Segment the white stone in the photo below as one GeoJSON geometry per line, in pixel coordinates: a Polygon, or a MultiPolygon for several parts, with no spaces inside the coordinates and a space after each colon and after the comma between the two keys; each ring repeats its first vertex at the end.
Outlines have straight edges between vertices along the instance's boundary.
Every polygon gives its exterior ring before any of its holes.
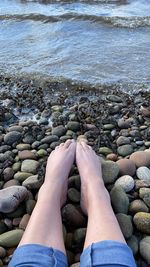
{"type": "Polygon", "coordinates": [[[136,172],[137,177],[141,180],[147,181],[150,182],[150,169],[146,167],[139,167],[136,172]]]}
{"type": "Polygon", "coordinates": [[[125,176],[121,176],[120,179],[119,177],[115,183],[116,186],[119,186],[123,188],[125,192],[127,192],[131,191],[134,187],[135,183],[134,179],[130,176],[128,175],[123,175],[125,176]]]}

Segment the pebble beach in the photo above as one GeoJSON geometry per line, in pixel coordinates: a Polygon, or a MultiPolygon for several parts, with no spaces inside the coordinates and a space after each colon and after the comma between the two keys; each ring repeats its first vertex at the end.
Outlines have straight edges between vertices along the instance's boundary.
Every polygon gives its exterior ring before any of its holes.
{"type": "MultiPolygon", "coordinates": [[[[73,84],[47,81],[42,82],[34,79],[8,77],[0,76],[0,83],[1,92],[0,101],[0,195],[0,266],[7,266],[24,232],[38,198],[38,191],[43,183],[47,158],[57,145],[69,139],[79,140],[83,139],[95,150],[101,161],[104,182],[110,194],[112,206],[127,243],[132,250],[138,267],[148,267],[150,263],[150,121],[149,94],[142,92],[132,95],[111,89],[99,90],[99,88],[73,84]]],[[[64,238],[68,258],[69,266],[76,267],[80,266],[80,256],[82,252],[87,226],[87,218],[83,213],[80,207],[80,177],[75,163],[68,178],[68,188],[67,201],[61,210],[62,214],[64,238]]]]}

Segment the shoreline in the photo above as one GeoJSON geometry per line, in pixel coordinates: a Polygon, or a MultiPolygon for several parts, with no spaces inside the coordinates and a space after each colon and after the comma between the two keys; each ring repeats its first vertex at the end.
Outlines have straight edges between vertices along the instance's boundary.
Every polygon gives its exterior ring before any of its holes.
{"type": "MultiPolygon", "coordinates": [[[[150,114],[149,103],[150,105],[149,93],[141,92],[133,96],[106,88],[102,90],[81,85],[56,82],[51,82],[40,83],[36,80],[10,78],[1,76],[0,81],[1,94],[0,99],[0,107],[1,111],[0,122],[0,171],[1,175],[0,186],[2,190],[15,185],[25,186],[28,190],[28,195],[24,201],[18,204],[14,211],[10,213],[1,210],[0,242],[0,246],[4,247],[0,265],[7,266],[16,245],[15,241],[20,233],[20,229],[24,230],[35,205],[38,191],[42,183],[44,175],[46,162],[48,156],[55,147],[62,142],[70,138],[79,139],[85,139],[102,159],[103,169],[103,177],[107,188],[111,195],[112,203],[116,214],[122,214],[117,216],[124,235],[135,256],[138,266],[148,266],[150,258],[148,253],[149,249],[150,243],[143,249],[148,252],[144,254],[140,248],[141,244],[141,240],[149,236],[150,214],[150,204],[149,200],[150,194],[150,180],[145,180],[144,168],[142,175],[142,180],[137,173],[138,168],[145,167],[150,171],[150,114]],[[136,158],[135,164],[130,173],[127,167],[119,165],[118,161],[128,159],[137,151],[142,152],[148,150],[144,153],[145,159],[142,166],[138,166],[139,158],[136,158]],[[123,201],[120,196],[116,199],[117,193],[114,184],[124,175],[131,176],[130,181],[124,181],[119,183],[123,188],[123,195],[128,199],[129,203],[123,204],[121,210],[117,206],[117,201],[123,201]],[[28,159],[28,165],[22,172],[22,165],[24,165],[28,159]],[[11,237],[9,235],[11,230],[17,230],[11,237]],[[38,174],[34,181],[29,177],[38,174]],[[127,190],[130,185],[131,179],[134,186],[127,190]],[[136,199],[141,201],[137,206],[135,203],[136,199]],[[140,225],[143,218],[145,220],[145,224],[140,225]],[[126,220],[126,227],[122,226],[126,220]],[[126,231],[130,228],[129,232],[126,231]]],[[[64,227],[65,243],[68,251],[69,265],[79,261],[79,256],[81,252],[85,235],[85,223],[86,217],[81,213],[84,221],[79,226],[77,221],[73,221],[65,214],[65,209],[69,209],[68,204],[71,204],[75,209],[79,207],[80,179],[75,165],[69,177],[69,191],[67,203],[62,210],[62,215],[64,227]]]]}

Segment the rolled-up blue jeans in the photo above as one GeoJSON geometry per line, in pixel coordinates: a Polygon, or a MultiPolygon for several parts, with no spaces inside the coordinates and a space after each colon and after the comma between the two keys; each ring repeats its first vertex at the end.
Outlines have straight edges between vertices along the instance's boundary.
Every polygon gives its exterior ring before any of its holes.
{"type": "MultiPolygon", "coordinates": [[[[81,255],[80,262],[80,267],[104,266],[107,267],[136,267],[136,266],[131,249],[125,244],[117,241],[105,240],[107,241],[103,241],[91,244],[88,248],[85,249],[81,255]]],[[[12,258],[8,266],[9,267],[68,267],[67,258],[64,253],[56,249],[50,248],[42,245],[34,244],[26,244],[28,245],[23,245],[17,248],[14,253],[12,258]]]]}

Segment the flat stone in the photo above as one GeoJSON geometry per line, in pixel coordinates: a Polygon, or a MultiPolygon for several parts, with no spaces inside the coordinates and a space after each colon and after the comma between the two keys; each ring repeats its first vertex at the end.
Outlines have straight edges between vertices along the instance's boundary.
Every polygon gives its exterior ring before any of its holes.
{"type": "Polygon", "coordinates": [[[150,188],[140,188],[139,193],[140,198],[144,199],[143,200],[150,209],[150,188]]]}
{"type": "Polygon", "coordinates": [[[105,184],[113,183],[116,180],[119,173],[119,169],[118,165],[114,162],[110,161],[103,161],[102,164],[102,173],[105,184]]]}
{"type": "Polygon", "coordinates": [[[13,131],[8,133],[4,136],[4,140],[5,144],[9,145],[13,145],[12,144],[20,141],[22,137],[22,133],[21,133],[17,131],[13,131]]]}
{"type": "Polygon", "coordinates": [[[111,191],[110,194],[111,199],[113,208],[116,214],[117,213],[122,213],[127,214],[129,206],[129,200],[126,194],[122,188],[118,186],[114,186],[111,191]]]}
{"type": "Polygon", "coordinates": [[[22,172],[18,172],[14,175],[14,179],[15,179],[20,182],[22,182],[28,178],[29,177],[33,175],[32,173],[22,172]]]}
{"type": "Polygon", "coordinates": [[[149,210],[145,203],[141,200],[139,199],[135,199],[137,200],[134,200],[130,203],[129,208],[129,212],[132,214],[136,214],[138,212],[148,212],[149,210]]]}
{"type": "Polygon", "coordinates": [[[132,145],[126,144],[128,145],[123,145],[118,147],[117,152],[119,155],[124,157],[130,155],[132,152],[133,154],[133,149],[132,145]]]}
{"type": "Polygon", "coordinates": [[[108,160],[116,162],[118,157],[117,156],[115,153],[111,153],[107,155],[106,158],[108,160]]]}
{"type": "Polygon", "coordinates": [[[147,263],[148,264],[150,264],[150,236],[147,236],[143,238],[140,242],[140,253],[141,255],[147,263]]]}
{"type": "Polygon", "coordinates": [[[41,186],[43,182],[43,180],[42,179],[38,179],[38,175],[33,175],[27,178],[27,179],[23,181],[22,185],[29,189],[39,189],[41,186]]]}
{"type": "Polygon", "coordinates": [[[80,201],[80,193],[74,188],[70,188],[68,191],[68,196],[69,200],[70,200],[75,203],[81,202],[80,201]]]}
{"type": "Polygon", "coordinates": [[[130,216],[129,216],[125,214],[120,213],[116,215],[118,222],[120,226],[122,232],[125,238],[126,239],[130,238],[132,236],[133,232],[133,228],[130,216]]]}
{"type": "Polygon", "coordinates": [[[132,235],[127,241],[128,246],[130,247],[133,253],[133,255],[136,255],[138,252],[138,246],[139,248],[138,240],[135,235],[132,235]]]}
{"type": "Polygon", "coordinates": [[[135,225],[138,230],[144,233],[150,234],[150,214],[145,212],[139,212],[135,214],[133,220],[135,225]]]}
{"type": "Polygon", "coordinates": [[[62,216],[64,221],[69,225],[76,228],[84,227],[86,222],[85,218],[84,217],[80,211],[79,213],[79,211],[76,207],[71,204],[67,204],[67,206],[66,204],[62,210],[62,216]]]}
{"type": "Polygon", "coordinates": [[[131,125],[131,123],[129,119],[126,120],[122,118],[118,120],[118,127],[124,129],[128,129],[131,125]]]}
{"type": "Polygon", "coordinates": [[[3,185],[3,189],[7,188],[11,186],[13,186],[20,185],[19,181],[15,180],[16,179],[12,179],[8,181],[3,185]]]}
{"type": "Polygon", "coordinates": [[[14,125],[16,126],[12,126],[7,129],[9,132],[16,131],[21,132],[22,134],[23,130],[23,127],[18,125],[14,125]]]}
{"type": "Polygon", "coordinates": [[[14,186],[10,187],[0,190],[0,212],[7,213],[14,211],[25,198],[27,197],[28,193],[27,189],[25,187],[21,186],[14,186]]]}
{"type": "Polygon", "coordinates": [[[149,182],[150,182],[150,169],[148,169],[148,168],[144,166],[145,167],[139,167],[136,172],[137,177],[141,180],[143,180],[149,182]]]}
{"type": "Polygon", "coordinates": [[[28,199],[26,202],[26,210],[27,214],[31,215],[36,204],[36,201],[32,199],[28,199]]]}
{"type": "Polygon", "coordinates": [[[129,192],[133,189],[135,184],[134,180],[131,176],[127,175],[123,175],[125,176],[121,176],[120,179],[119,177],[115,183],[116,186],[119,186],[123,188],[125,192],[129,192]]]}
{"type": "Polygon", "coordinates": [[[18,155],[19,159],[23,160],[28,159],[34,159],[35,160],[37,158],[35,154],[36,153],[31,152],[33,151],[27,150],[22,150],[24,151],[19,151],[18,155]]]}
{"type": "Polygon", "coordinates": [[[26,172],[36,174],[37,173],[38,165],[39,167],[39,162],[34,160],[28,159],[30,160],[27,159],[23,161],[21,166],[21,170],[22,172],[26,172]]]}
{"type": "Polygon", "coordinates": [[[24,231],[20,229],[15,229],[17,230],[12,230],[7,232],[0,235],[0,246],[3,246],[9,248],[9,247],[13,247],[18,245],[23,235],[24,231]]]}
{"type": "Polygon", "coordinates": [[[70,121],[69,123],[68,121],[67,128],[67,129],[72,131],[75,132],[79,131],[80,129],[80,123],[75,121],[70,121]]]}
{"type": "Polygon", "coordinates": [[[119,173],[122,175],[127,175],[134,176],[136,171],[136,166],[134,162],[132,160],[128,159],[121,159],[116,162],[118,164],[119,168],[119,173]]]}
{"type": "Polygon", "coordinates": [[[4,169],[3,173],[4,181],[7,181],[13,178],[14,174],[14,172],[12,168],[8,167],[5,169],[4,169]]]}
{"type": "Polygon", "coordinates": [[[58,136],[56,135],[50,135],[45,137],[41,140],[42,145],[43,144],[47,143],[45,144],[52,144],[50,143],[55,142],[59,140],[58,136]]]}
{"type": "Polygon", "coordinates": [[[107,155],[113,152],[112,149],[111,149],[107,147],[100,147],[99,149],[99,153],[106,155],[107,155]]]}
{"type": "Polygon", "coordinates": [[[64,135],[65,135],[65,134],[67,130],[63,125],[60,125],[52,129],[52,134],[57,136],[60,137],[64,135]]]}
{"type": "Polygon", "coordinates": [[[144,151],[136,151],[138,152],[134,152],[130,157],[130,158],[136,165],[138,167],[146,166],[146,167],[150,166],[150,158],[149,153],[148,153],[144,151]]]}
{"type": "Polygon", "coordinates": [[[125,145],[126,144],[130,144],[130,139],[129,138],[124,136],[121,136],[116,140],[117,146],[125,145]]]}
{"type": "Polygon", "coordinates": [[[19,225],[19,228],[25,230],[29,221],[30,217],[30,215],[29,214],[25,214],[22,218],[19,225]]]}
{"type": "Polygon", "coordinates": [[[122,98],[118,96],[114,95],[109,95],[108,94],[107,99],[112,102],[121,103],[122,102],[122,98]]]}

